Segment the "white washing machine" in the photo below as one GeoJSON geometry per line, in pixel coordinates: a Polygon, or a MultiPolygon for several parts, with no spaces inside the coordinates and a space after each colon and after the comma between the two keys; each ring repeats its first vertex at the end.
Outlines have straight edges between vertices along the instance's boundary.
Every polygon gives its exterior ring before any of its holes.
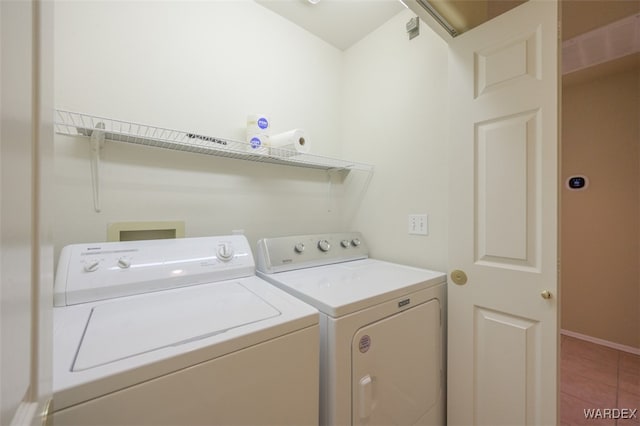
{"type": "Polygon", "coordinates": [[[319,330],[317,310],[255,276],[255,265],[250,247],[244,236],[231,236],[70,245],[62,250],[56,274],[54,309],[54,425],[309,425],[318,423],[318,353],[319,330]]]}
{"type": "Polygon", "coordinates": [[[368,250],[359,232],[296,236],[263,239],[258,242],[257,257],[258,275],[320,310],[321,345],[320,350],[320,424],[327,425],[445,425],[445,391],[446,278],[444,273],[411,267],[368,258],[368,250]]]}

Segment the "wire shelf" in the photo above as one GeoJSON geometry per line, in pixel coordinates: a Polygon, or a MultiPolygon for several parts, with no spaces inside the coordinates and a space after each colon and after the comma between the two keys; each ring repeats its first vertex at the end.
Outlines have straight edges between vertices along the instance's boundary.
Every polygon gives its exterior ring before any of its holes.
{"type": "Polygon", "coordinates": [[[373,165],[347,161],[328,157],[308,154],[302,154],[293,149],[281,148],[263,148],[264,152],[259,153],[251,152],[250,143],[221,138],[124,121],[80,113],[62,110],[56,110],[54,123],[56,133],[66,135],[91,137],[94,131],[104,132],[104,138],[114,141],[144,145],[167,149],[190,152],[244,160],[300,167],[328,170],[354,170],[373,171],[373,165]]]}

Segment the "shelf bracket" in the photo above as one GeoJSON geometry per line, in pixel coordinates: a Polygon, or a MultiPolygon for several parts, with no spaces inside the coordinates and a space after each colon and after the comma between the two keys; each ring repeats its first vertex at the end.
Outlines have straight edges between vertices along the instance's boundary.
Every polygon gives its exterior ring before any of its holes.
{"type": "Polygon", "coordinates": [[[332,172],[338,172],[341,170],[338,168],[330,168],[326,170],[327,174],[327,212],[330,213],[332,212],[332,197],[333,181],[333,177],[332,172]]]}
{"type": "Polygon", "coordinates": [[[100,197],[100,152],[104,145],[105,141],[105,125],[102,121],[96,124],[96,125],[90,136],[90,160],[94,208],[95,212],[101,212],[100,197]]]}
{"type": "Polygon", "coordinates": [[[332,182],[332,177],[331,173],[332,169],[327,169],[326,173],[327,175],[327,212],[331,214],[331,202],[332,182]]]}

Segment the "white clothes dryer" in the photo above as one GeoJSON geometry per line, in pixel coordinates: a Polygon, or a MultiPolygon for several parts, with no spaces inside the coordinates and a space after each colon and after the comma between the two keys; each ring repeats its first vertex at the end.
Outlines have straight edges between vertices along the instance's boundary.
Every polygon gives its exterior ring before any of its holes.
{"type": "Polygon", "coordinates": [[[318,350],[319,330],[317,310],[255,276],[255,265],[250,246],[244,236],[230,236],[70,245],[62,250],[56,274],[54,300],[54,425],[291,425],[318,424],[318,350]]]}
{"type": "Polygon", "coordinates": [[[368,248],[359,233],[324,234],[261,239],[257,244],[257,275],[319,309],[321,338],[320,355],[320,424],[327,425],[445,425],[445,396],[446,277],[444,273],[411,267],[368,258],[368,248]]]}

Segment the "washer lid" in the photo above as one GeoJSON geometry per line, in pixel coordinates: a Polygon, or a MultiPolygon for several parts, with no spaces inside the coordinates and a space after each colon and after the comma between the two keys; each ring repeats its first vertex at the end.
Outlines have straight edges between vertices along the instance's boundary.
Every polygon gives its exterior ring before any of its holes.
{"type": "Polygon", "coordinates": [[[257,273],[262,277],[332,317],[338,317],[426,288],[446,282],[445,273],[372,259],[364,259],[310,268],[274,273],[257,273]]]}
{"type": "Polygon", "coordinates": [[[174,346],[226,332],[232,329],[281,315],[281,312],[238,282],[222,282],[214,285],[202,286],[195,286],[178,295],[172,293],[162,292],[148,294],[143,297],[104,303],[93,307],[85,328],[72,369],[74,371],[81,371],[165,347],[174,346]]]}

